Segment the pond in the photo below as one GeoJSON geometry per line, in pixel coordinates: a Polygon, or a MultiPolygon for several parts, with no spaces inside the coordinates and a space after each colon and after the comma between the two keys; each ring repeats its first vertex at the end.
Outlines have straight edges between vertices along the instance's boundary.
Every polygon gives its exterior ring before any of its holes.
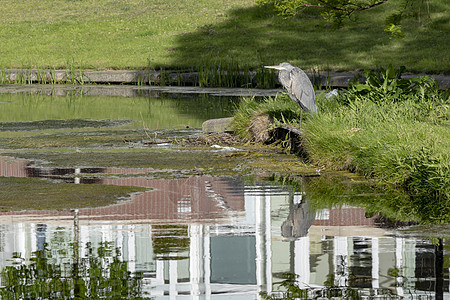
{"type": "Polygon", "coordinates": [[[393,195],[370,183],[348,174],[318,174],[302,173],[285,176],[252,172],[254,168],[242,168],[235,172],[241,156],[253,162],[264,155],[225,149],[182,149],[162,141],[167,137],[180,139],[201,136],[200,127],[204,120],[230,116],[239,98],[211,96],[204,93],[172,94],[153,94],[143,89],[121,87],[122,96],[90,95],[71,87],[48,93],[47,88],[30,91],[0,87],[0,187],[3,200],[12,195],[15,204],[52,199],[52,204],[39,210],[23,209],[7,209],[2,200],[0,217],[0,295],[4,298],[85,298],[224,299],[306,298],[361,299],[448,299],[450,295],[450,228],[448,224],[420,225],[386,219],[365,203],[381,203],[393,195]],[[81,201],[93,202],[106,195],[102,187],[134,187],[111,205],[82,205],[81,201]],[[79,201],[77,207],[53,209],[64,199],[58,190],[79,201]],[[156,154],[171,156],[169,161],[157,162],[156,154]],[[172,161],[181,161],[181,157],[189,161],[186,169],[172,161]],[[211,162],[209,154],[220,163],[220,167],[211,162]],[[7,190],[19,182],[19,190],[7,190]]]}

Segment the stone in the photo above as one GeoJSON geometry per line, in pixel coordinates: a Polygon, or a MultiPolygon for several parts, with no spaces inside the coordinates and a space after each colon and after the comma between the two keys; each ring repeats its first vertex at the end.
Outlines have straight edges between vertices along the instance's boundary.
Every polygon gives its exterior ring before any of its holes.
{"type": "Polygon", "coordinates": [[[202,125],[202,130],[207,133],[216,133],[229,132],[233,132],[232,125],[232,121],[233,119],[234,118],[231,117],[227,118],[213,119],[205,121],[202,125]]]}

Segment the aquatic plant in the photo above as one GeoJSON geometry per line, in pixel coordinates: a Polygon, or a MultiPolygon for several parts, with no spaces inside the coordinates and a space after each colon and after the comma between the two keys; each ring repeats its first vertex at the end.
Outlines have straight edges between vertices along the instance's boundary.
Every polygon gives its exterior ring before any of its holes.
{"type": "Polygon", "coordinates": [[[0,70],[0,84],[54,84],[58,83],[65,84],[74,84],[81,85],[90,83],[84,71],[76,69],[73,65],[68,65],[68,67],[63,70],[59,71],[53,69],[39,68],[24,67],[12,70],[6,69],[0,70]],[[56,76],[58,72],[61,76],[56,76]]]}
{"type": "Polygon", "coordinates": [[[163,260],[184,259],[189,258],[184,255],[189,249],[190,242],[187,225],[153,225],[154,232],[152,236],[152,242],[155,259],[163,260]],[[169,256],[174,253],[178,253],[178,255],[175,259],[174,256],[169,256]]]}
{"type": "MultiPolygon", "coordinates": [[[[332,282],[334,281],[334,275],[328,275],[329,279],[327,281],[327,286],[320,288],[316,288],[312,287],[308,288],[301,288],[297,279],[297,275],[294,273],[284,273],[280,275],[284,280],[278,285],[282,291],[276,291],[271,293],[261,292],[260,295],[264,300],[289,299],[363,299],[367,296],[374,293],[373,289],[363,289],[355,287],[341,287],[333,286],[332,282]]],[[[377,293],[383,292],[387,295],[392,293],[388,290],[380,289],[377,293]]],[[[396,299],[393,296],[392,299],[396,299]]],[[[387,297],[387,299],[392,297],[387,297]]]]}
{"type": "Polygon", "coordinates": [[[83,70],[77,68],[76,69],[74,60],[72,58],[72,61],[67,62],[66,65],[65,71],[65,75],[63,79],[63,82],[70,84],[74,84],[81,85],[89,82],[88,78],[84,75],[84,74],[83,70]]]}
{"type": "Polygon", "coordinates": [[[43,181],[36,178],[26,178],[0,177],[0,199],[2,199],[1,211],[15,211],[27,209],[34,210],[57,209],[57,210],[98,206],[104,206],[116,203],[119,198],[129,198],[131,193],[143,191],[143,188],[117,186],[95,185],[82,185],[76,186],[72,184],[59,184],[43,181]],[[28,197],[23,195],[30,195],[33,194],[33,197],[28,197]],[[17,199],[23,199],[18,202],[17,199]]]}

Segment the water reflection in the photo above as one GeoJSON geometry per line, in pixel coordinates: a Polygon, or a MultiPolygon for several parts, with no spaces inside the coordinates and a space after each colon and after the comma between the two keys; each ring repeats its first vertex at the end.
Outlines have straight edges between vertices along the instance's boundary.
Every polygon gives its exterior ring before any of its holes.
{"type": "Polygon", "coordinates": [[[151,97],[155,98],[162,97],[173,97],[177,98],[181,97],[188,98],[198,97],[198,95],[226,96],[235,97],[254,97],[252,96],[263,97],[275,96],[281,91],[278,89],[265,89],[243,88],[207,88],[191,86],[147,86],[125,85],[40,85],[36,84],[30,85],[0,85],[0,94],[13,94],[22,93],[46,95],[65,96],[77,95],[96,96],[127,97],[151,97]]]}
{"type": "Polygon", "coordinates": [[[249,184],[238,179],[197,176],[182,180],[154,180],[143,177],[107,179],[104,184],[137,184],[155,188],[150,191],[136,195],[132,200],[111,207],[62,211],[4,212],[0,214],[0,262],[3,274],[1,284],[3,293],[16,292],[24,298],[26,289],[12,289],[17,282],[27,282],[27,287],[50,284],[53,295],[41,294],[46,297],[83,295],[89,297],[94,293],[100,297],[110,297],[113,290],[124,297],[187,298],[201,298],[254,299],[263,298],[262,291],[273,297],[290,295],[317,297],[332,296],[340,298],[438,298],[449,297],[449,277],[450,255],[445,236],[433,242],[419,230],[413,234],[403,235],[401,230],[384,229],[376,226],[376,217],[367,217],[363,208],[346,206],[313,211],[308,205],[307,195],[289,187],[265,183],[249,184]],[[48,272],[48,281],[42,273],[48,272]],[[102,291],[106,284],[111,287],[102,291]]]}
{"type": "Polygon", "coordinates": [[[190,94],[186,95],[176,94],[154,94],[135,89],[131,95],[122,95],[120,91],[129,89],[122,88],[110,89],[106,87],[90,87],[90,89],[113,90],[119,90],[117,95],[113,94],[104,96],[98,96],[94,94],[77,93],[47,94],[43,92],[35,93],[29,93],[22,91],[16,94],[3,94],[0,86],[0,122],[8,122],[0,126],[1,130],[30,130],[29,128],[42,130],[49,129],[66,128],[70,125],[74,128],[89,127],[99,127],[102,121],[108,123],[106,126],[118,125],[125,120],[134,121],[129,127],[151,129],[184,128],[188,126],[192,128],[201,128],[202,123],[208,119],[230,117],[239,98],[212,96],[208,94],[190,94]],[[104,120],[116,120],[114,124],[110,124],[104,120]],[[40,123],[33,124],[29,121],[39,121],[40,123]],[[65,122],[52,122],[48,120],[57,120],[65,122]],[[92,124],[85,126],[89,120],[92,124]],[[20,129],[20,125],[26,127],[20,129]],[[68,124],[69,119],[72,124],[68,124]],[[15,124],[21,122],[25,124],[15,124]]]}
{"type": "MultiPolygon", "coordinates": [[[[140,297],[173,298],[182,296],[208,298],[223,296],[228,298],[249,299],[285,297],[312,298],[328,297],[349,298],[449,298],[450,273],[449,226],[412,226],[402,229],[379,227],[377,215],[367,216],[365,208],[347,205],[312,206],[321,196],[312,188],[319,178],[300,179],[297,187],[266,182],[250,184],[239,178],[200,176],[175,179],[157,179],[147,176],[154,170],[150,168],[41,168],[30,166],[29,161],[2,157],[0,161],[0,176],[17,177],[40,177],[70,181],[77,184],[88,183],[147,187],[147,191],[133,195],[132,199],[107,207],[78,209],[74,211],[28,211],[0,213],[0,266],[2,270],[1,291],[6,296],[24,297],[28,293],[38,291],[34,287],[50,284],[38,297],[58,297],[62,295],[94,297],[140,297]],[[138,174],[134,177],[95,176],[99,174],[113,175],[138,174]],[[26,286],[17,288],[19,282],[28,282],[26,286]],[[81,174],[91,174],[89,178],[77,176],[81,174]]],[[[328,197],[340,197],[344,195],[327,192],[328,197]]],[[[361,190],[353,185],[352,190],[361,196],[361,190]]]]}

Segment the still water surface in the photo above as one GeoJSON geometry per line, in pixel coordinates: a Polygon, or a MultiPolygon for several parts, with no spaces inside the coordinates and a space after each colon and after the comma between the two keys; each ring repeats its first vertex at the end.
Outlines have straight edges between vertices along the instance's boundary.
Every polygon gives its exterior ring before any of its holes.
{"type": "Polygon", "coordinates": [[[111,119],[130,120],[136,122],[129,124],[135,128],[162,129],[175,129],[188,127],[195,128],[201,128],[202,123],[206,120],[213,118],[227,117],[231,115],[237,101],[239,97],[229,97],[211,96],[207,93],[170,94],[157,91],[151,91],[134,87],[115,87],[95,86],[89,87],[57,86],[52,89],[47,86],[43,86],[43,90],[27,86],[18,87],[12,86],[0,87],[0,122],[11,122],[66,119],[88,119],[99,120],[111,119]],[[114,92],[118,93],[118,96],[114,96],[114,92]]]}
{"type": "MultiPolygon", "coordinates": [[[[112,298],[199,299],[262,299],[265,292],[275,297],[284,297],[286,289],[297,292],[296,297],[348,299],[450,299],[450,248],[448,244],[450,233],[448,225],[387,227],[380,223],[378,216],[368,216],[363,208],[344,204],[315,210],[310,204],[314,199],[304,191],[316,178],[299,179],[301,188],[272,181],[249,181],[239,177],[196,176],[174,179],[158,179],[143,175],[148,171],[137,169],[113,168],[101,172],[111,174],[135,174],[134,177],[91,177],[86,181],[76,176],[72,179],[74,184],[93,183],[147,187],[147,191],[135,194],[129,200],[107,207],[60,211],[0,212],[0,242],[1,294],[5,299],[26,298],[112,298]]],[[[64,97],[38,95],[38,103],[33,103],[22,94],[14,95],[0,95],[0,122],[11,122],[54,119],[126,119],[144,123],[150,128],[174,128],[187,125],[197,127],[208,118],[230,116],[232,108],[229,100],[172,98],[64,97]],[[33,113],[24,114],[23,109],[33,113]]],[[[25,177],[42,172],[27,173],[28,164],[3,157],[0,161],[0,176],[25,177]]],[[[81,170],[64,170],[76,174],[81,170]]],[[[329,195],[340,199],[345,195],[329,195]]]]}

